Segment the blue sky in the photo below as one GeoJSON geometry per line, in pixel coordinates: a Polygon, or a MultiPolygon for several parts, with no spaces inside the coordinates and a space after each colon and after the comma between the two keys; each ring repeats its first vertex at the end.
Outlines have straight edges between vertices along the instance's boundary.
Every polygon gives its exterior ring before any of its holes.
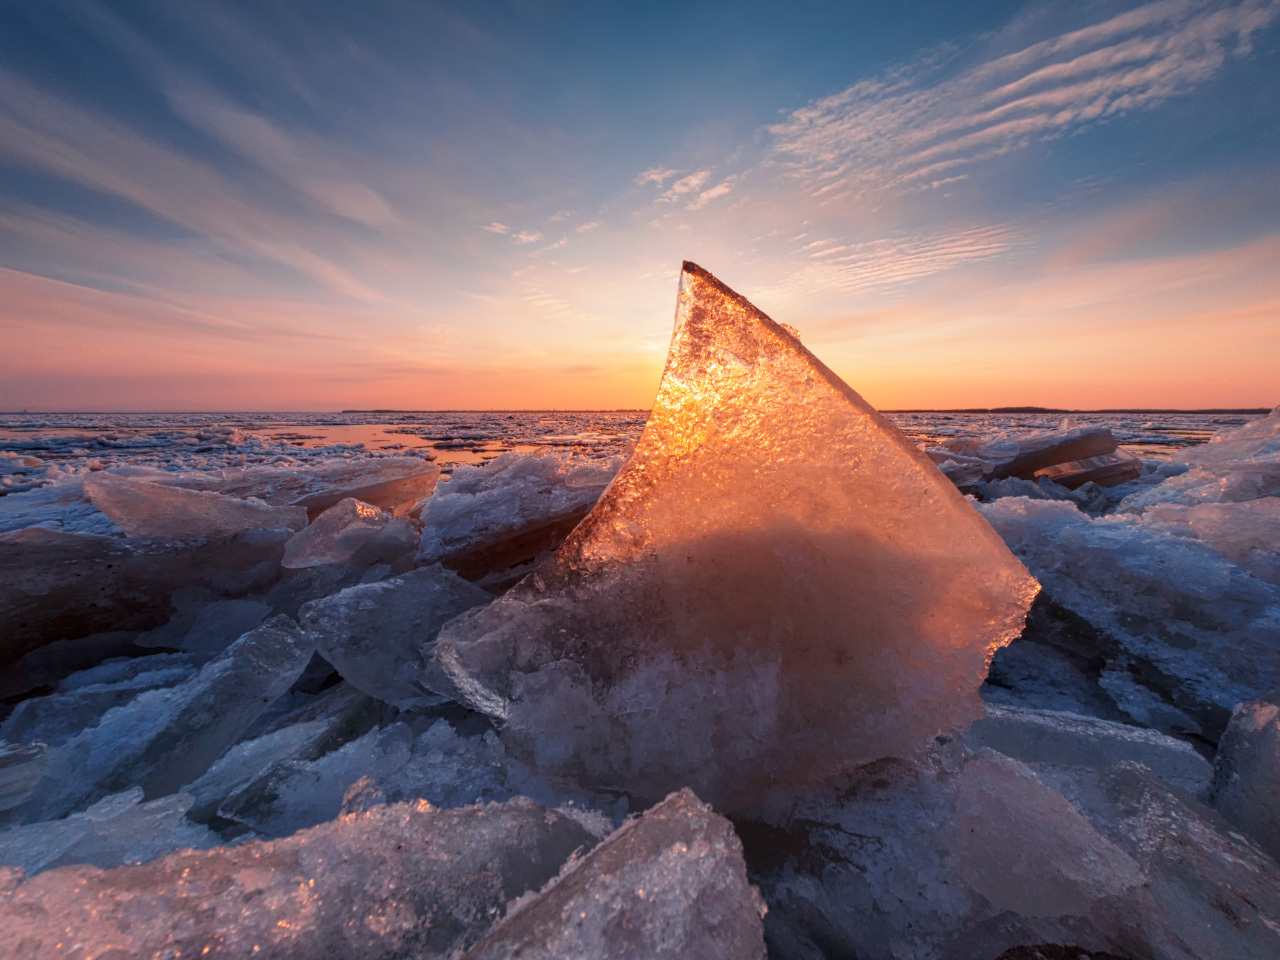
{"type": "Polygon", "coordinates": [[[0,328],[11,348],[0,382],[0,409],[647,406],[664,358],[680,260],[693,258],[786,323],[871,402],[890,407],[1032,403],[1074,406],[1273,405],[1280,395],[1280,2],[727,4],[136,2],[45,0],[0,11],[0,328]]]}

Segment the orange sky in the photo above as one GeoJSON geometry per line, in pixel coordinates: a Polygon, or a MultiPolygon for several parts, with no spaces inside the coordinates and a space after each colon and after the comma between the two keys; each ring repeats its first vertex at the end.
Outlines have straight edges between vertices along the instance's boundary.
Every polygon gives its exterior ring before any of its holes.
{"type": "Polygon", "coordinates": [[[32,7],[46,28],[0,36],[0,406],[0,410],[276,410],[648,407],[664,362],[681,261],[695,261],[801,334],[809,348],[879,407],[1272,407],[1280,400],[1280,140],[1274,136],[1280,3],[1222,0],[1190,5],[1117,2],[1109,5],[1038,5],[1017,13],[937,4],[934,16],[911,19],[847,8],[734,22],[732,45],[710,49],[655,10],[627,28],[653,41],[644,51],[611,48],[609,19],[515,9],[489,23],[400,4],[383,20],[336,12],[277,21],[250,8],[213,19],[180,4],[78,21],[72,7],[32,7]]]}

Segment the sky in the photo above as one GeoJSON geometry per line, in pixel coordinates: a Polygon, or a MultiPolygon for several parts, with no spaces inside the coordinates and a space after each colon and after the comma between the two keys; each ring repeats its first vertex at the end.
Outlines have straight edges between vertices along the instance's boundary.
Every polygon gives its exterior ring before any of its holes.
{"type": "Polygon", "coordinates": [[[799,333],[815,354],[877,407],[1270,407],[1280,402],[1280,0],[1116,2],[761,2],[609,4],[547,0],[454,3],[318,0],[44,0],[0,6],[0,410],[235,410],[647,408],[666,356],[682,260],[693,260],[799,333]]]}

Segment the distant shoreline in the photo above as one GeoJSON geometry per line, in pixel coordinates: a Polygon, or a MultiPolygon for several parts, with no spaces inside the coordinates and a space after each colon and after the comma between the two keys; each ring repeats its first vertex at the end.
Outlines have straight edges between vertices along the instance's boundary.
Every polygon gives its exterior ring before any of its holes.
{"type": "MultiPolygon", "coordinates": [[[[147,415],[152,416],[206,414],[262,414],[284,416],[312,415],[397,414],[484,413],[488,414],[509,413],[527,414],[542,413],[649,413],[647,408],[509,409],[348,409],[337,411],[212,410],[142,411],[115,410],[111,411],[0,411],[0,416],[74,416],[147,415]]],[[[1270,413],[1272,408],[1119,408],[1085,409],[1051,408],[1032,406],[1014,406],[989,408],[908,408],[882,409],[877,412],[886,414],[925,413],[1025,414],[1199,414],[1265,415],[1270,413]]]]}

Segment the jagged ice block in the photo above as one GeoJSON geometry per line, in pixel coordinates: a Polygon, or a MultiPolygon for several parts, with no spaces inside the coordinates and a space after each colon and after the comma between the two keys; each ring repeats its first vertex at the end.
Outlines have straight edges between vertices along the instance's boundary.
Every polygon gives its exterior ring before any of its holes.
{"type": "Polygon", "coordinates": [[[144,865],[103,871],[89,866],[50,870],[21,884],[6,898],[0,892],[0,923],[8,956],[88,958],[99,956],[333,958],[442,957],[473,942],[512,899],[547,882],[576,849],[592,847],[595,839],[574,821],[522,798],[507,803],[438,811],[425,802],[376,807],[273,842],[254,842],[202,852],[182,851],[144,865]]]}
{"type": "Polygon", "coordinates": [[[685,784],[724,810],[750,803],[773,782],[813,779],[878,757],[907,754],[938,733],[964,726],[983,713],[977,692],[995,650],[1016,636],[1039,585],[928,458],[785,330],[698,266],[685,264],[669,358],[653,411],[634,453],[593,510],[550,559],[495,603],[446,623],[429,655],[425,684],[502,720],[508,749],[548,773],[654,800],[685,784]]]}
{"type": "Polygon", "coordinates": [[[547,889],[512,905],[507,915],[466,954],[464,960],[555,960],[566,957],[618,960],[643,957],[647,960],[765,960],[762,919],[767,909],[757,890],[748,883],[742,848],[731,824],[686,789],[623,825],[584,858],[570,862],[547,889]]]}

